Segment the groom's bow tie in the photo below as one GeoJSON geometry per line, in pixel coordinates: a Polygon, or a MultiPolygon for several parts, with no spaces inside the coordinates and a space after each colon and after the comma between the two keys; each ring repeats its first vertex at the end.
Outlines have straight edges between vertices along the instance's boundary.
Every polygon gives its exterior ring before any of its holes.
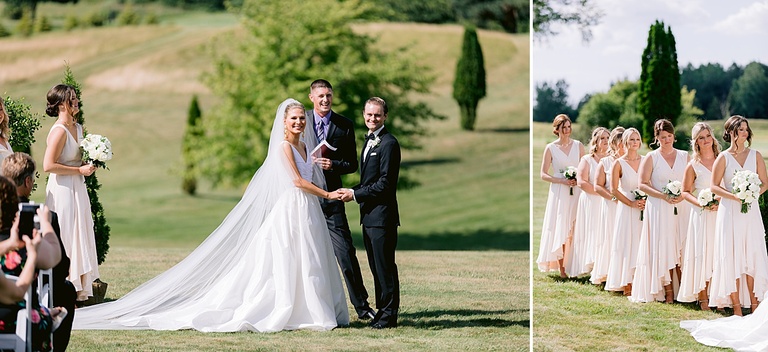
{"type": "Polygon", "coordinates": [[[376,137],[377,136],[373,133],[369,133],[366,137],[366,140],[374,140],[376,137]]]}

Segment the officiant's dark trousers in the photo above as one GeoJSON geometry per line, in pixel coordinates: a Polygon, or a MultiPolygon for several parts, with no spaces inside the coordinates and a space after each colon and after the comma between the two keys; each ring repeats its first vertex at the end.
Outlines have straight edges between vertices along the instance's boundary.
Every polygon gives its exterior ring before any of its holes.
{"type": "Polygon", "coordinates": [[[370,308],[367,300],[369,296],[364,286],[360,268],[345,212],[343,206],[343,202],[335,201],[341,203],[341,207],[324,205],[323,209],[330,234],[335,256],[340,267],[348,290],[348,296],[358,315],[365,313],[370,308]]]}
{"type": "Polygon", "coordinates": [[[376,318],[381,324],[396,324],[400,301],[400,294],[398,270],[395,261],[395,251],[397,244],[397,226],[375,227],[371,227],[363,226],[363,237],[368,257],[368,261],[374,278],[376,301],[376,307],[378,311],[376,318]]]}

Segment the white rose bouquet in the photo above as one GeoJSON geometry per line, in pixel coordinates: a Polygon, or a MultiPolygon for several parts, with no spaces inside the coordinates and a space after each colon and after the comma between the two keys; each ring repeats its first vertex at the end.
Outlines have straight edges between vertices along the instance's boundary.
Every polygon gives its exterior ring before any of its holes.
{"type": "Polygon", "coordinates": [[[702,208],[702,212],[706,208],[708,208],[716,205],[720,202],[715,198],[715,194],[712,192],[710,188],[705,188],[700,190],[697,198],[699,204],[702,208]]]}
{"type": "MultiPolygon", "coordinates": [[[[569,166],[565,169],[560,171],[566,179],[571,180],[576,180],[577,168],[572,166],[569,166]]],[[[570,195],[573,195],[573,187],[570,187],[570,195]]]]}
{"type": "MultiPolygon", "coordinates": [[[[663,187],[662,192],[671,198],[675,198],[681,196],[682,184],[680,181],[674,180],[676,181],[669,181],[668,184],[663,187]]],[[[676,205],[674,207],[674,215],[678,215],[678,211],[676,205]]]]}
{"type": "Polygon", "coordinates": [[[111,142],[106,137],[96,134],[87,134],[80,144],[80,147],[82,151],[82,160],[87,163],[90,163],[97,167],[101,167],[107,169],[106,165],[106,161],[111,160],[113,156],[111,142]]]}
{"type": "MultiPolygon", "coordinates": [[[[643,191],[638,188],[631,191],[634,196],[635,200],[643,200],[647,199],[647,194],[643,191]]],[[[640,209],[640,220],[642,221],[644,218],[644,211],[640,209]]]]}
{"type": "Polygon", "coordinates": [[[740,171],[736,171],[731,181],[732,189],[732,193],[736,195],[741,201],[741,213],[747,213],[751,207],[751,203],[759,197],[762,183],[756,173],[749,170],[742,170],[740,171]]]}

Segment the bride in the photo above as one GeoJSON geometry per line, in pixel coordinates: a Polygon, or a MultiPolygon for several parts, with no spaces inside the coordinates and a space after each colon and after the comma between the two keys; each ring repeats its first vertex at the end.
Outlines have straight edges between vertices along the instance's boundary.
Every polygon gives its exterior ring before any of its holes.
{"type": "Polygon", "coordinates": [[[345,296],[325,221],[317,197],[336,198],[337,192],[327,192],[316,186],[324,182],[322,173],[312,161],[308,151],[317,143],[310,132],[301,137],[305,124],[304,106],[296,100],[287,99],[278,108],[272,129],[267,157],[252,179],[241,200],[212,234],[187,257],[178,264],[115,301],[76,310],[73,329],[101,329],[105,330],[136,329],[170,330],[191,329],[207,332],[253,331],[264,332],[300,329],[329,330],[339,325],[348,325],[349,319],[345,296]]]}

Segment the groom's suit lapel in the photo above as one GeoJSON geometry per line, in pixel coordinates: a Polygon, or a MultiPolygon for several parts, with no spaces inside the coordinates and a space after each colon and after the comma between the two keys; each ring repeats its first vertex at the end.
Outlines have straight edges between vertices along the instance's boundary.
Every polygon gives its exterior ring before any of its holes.
{"type": "MultiPolygon", "coordinates": [[[[368,143],[367,139],[365,143],[364,142],[363,150],[361,154],[361,177],[362,179],[362,174],[367,166],[368,162],[371,158],[370,158],[372,153],[379,147],[377,147],[372,146],[368,151],[368,152],[363,161],[363,155],[365,152],[365,147],[366,147],[368,143]]],[[[389,134],[385,126],[379,133],[377,137],[381,140],[387,134],[389,134]]]]}

